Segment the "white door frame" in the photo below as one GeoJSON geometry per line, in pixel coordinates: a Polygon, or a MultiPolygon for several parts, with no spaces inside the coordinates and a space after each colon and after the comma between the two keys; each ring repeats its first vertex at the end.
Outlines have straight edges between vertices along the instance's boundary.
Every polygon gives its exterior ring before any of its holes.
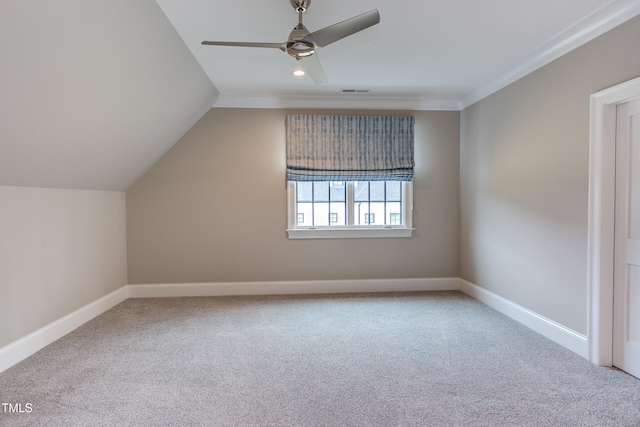
{"type": "Polygon", "coordinates": [[[590,111],[589,182],[588,243],[588,360],[602,366],[611,366],[613,362],[613,290],[614,266],[615,174],[616,105],[640,97],[640,77],[590,95],[590,111]]]}

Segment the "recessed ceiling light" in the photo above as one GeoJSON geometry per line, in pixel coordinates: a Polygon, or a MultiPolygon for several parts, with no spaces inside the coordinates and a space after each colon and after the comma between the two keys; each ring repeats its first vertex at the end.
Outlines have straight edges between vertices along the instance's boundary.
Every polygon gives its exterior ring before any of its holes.
{"type": "Polygon", "coordinates": [[[297,70],[292,71],[292,74],[297,77],[300,77],[305,75],[305,71],[301,69],[297,69],[297,70]]]}

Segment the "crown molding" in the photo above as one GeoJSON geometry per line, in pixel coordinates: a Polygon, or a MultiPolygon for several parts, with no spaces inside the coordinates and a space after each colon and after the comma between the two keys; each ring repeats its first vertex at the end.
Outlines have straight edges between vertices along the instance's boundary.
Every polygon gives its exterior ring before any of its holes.
{"type": "Polygon", "coordinates": [[[436,99],[431,97],[409,96],[391,96],[364,94],[349,95],[311,96],[284,96],[280,97],[264,96],[245,96],[225,95],[221,94],[211,108],[297,108],[320,109],[348,109],[371,110],[422,110],[459,111],[457,99],[451,98],[444,98],[436,99]]]}
{"type": "Polygon", "coordinates": [[[503,88],[547,64],[640,14],[640,2],[636,0],[615,0],[606,4],[571,27],[560,33],[538,48],[525,58],[497,75],[489,81],[481,84],[458,101],[458,109],[462,110],[503,88]]]}

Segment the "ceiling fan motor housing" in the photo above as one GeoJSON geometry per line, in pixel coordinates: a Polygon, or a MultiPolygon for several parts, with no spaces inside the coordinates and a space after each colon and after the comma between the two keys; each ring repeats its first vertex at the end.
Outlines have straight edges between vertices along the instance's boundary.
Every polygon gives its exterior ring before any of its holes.
{"type": "Polygon", "coordinates": [[[309,7],[311,0],[289,0],[296,11],[297,12],[304,12],[309,7]]]}
{"type": "Polygon", "coordinates": [[[307,28],[300,22],[289,35],[289,39],[286,45],[287,53],[291,56],[297,58],[301,58],[313,55],[316,46],[312,43],[303,39],[310,34],[307,28]]]}

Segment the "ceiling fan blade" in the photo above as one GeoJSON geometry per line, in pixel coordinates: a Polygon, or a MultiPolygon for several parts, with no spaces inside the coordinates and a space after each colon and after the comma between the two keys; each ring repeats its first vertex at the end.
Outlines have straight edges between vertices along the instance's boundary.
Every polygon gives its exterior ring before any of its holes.
{"type": "Polygon", "coordinates": [[[379,23],[380,21],[380,15],[377,9],[375,9],[370,11],[322,29],[314,32],[306,36],[303,40],[312,42],[319,47],[323,47],[341,39],[379,23]]]}
{"type": "Polygon", "coordinates": [[[305,71],[311,78],[316,84],[320,84],[327,83],[327,78],[316,54],[313,55],[296,59],[301,66],[302,66],[305,71]]]}
{"type": "Polygon", "coordinates": [[[276,48],[286,52],[286,43],[277,43],[245,42],[228,42],[208,41],[204,41],[200,44],[205,45],[230,46],[241,47],[246,47],[269,48],[276,48]]]}

